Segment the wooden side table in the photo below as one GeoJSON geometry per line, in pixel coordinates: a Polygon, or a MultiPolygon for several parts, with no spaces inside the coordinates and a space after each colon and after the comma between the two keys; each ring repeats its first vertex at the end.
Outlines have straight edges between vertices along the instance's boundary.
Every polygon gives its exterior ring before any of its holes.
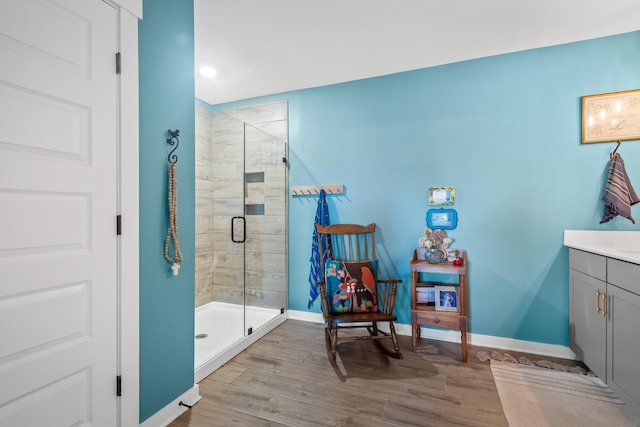
{"type": "Polygon", "coordinates": [[[460,250],[458,255],[463,261],[462,266],[454,266],[452,262],[431,264],[424,260],[418,259],[416,250],[414,249],[410,262],[412,285],[412,309],[411,313],[412,331],[412,351],[416,352],[416,343],[420,335],[420,325],[424,325],[457,330],[461,330],[462,361],[467,362],[467,319],[466,315],[467,309],[466,295],[467,291],[466,276],[467,268],[466,251],[460,250]],[[417,301],[417,289],[427,287],[433,287],[434,283],[420,282],[420,273],[432,273],[459,276],[458,283],[451,286],[459,286],[458,295],[458,305],[459,311],[455,312],[449,311],[437,311],[434,305],[417,301]]]}

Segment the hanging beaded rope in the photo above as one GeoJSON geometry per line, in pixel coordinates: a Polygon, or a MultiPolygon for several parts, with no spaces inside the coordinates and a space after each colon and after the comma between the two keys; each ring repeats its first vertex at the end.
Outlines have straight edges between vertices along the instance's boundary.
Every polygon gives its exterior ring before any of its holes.
{"type": "Polygon", "coordinates": [[[177,149],[179,130],[174,131],[168,130],[172,137],[167,139],[167,143],[174,145],[173,139],[175,139],[176,146],[169,155],[169,164],[168,175],[169,187],[168,195],[169,217],[168,231],[166,236],[164,252],[165,259],[172,264],[173,275],[177,275],[182,259],[182,255],[180,251],[178,232],[177,205],[177,172],[176,167],[177,157],[173,152],[177,149]],[[170,250],[171,240],[173,240],[173,249],[174,257],[170,257],[170,250]]]}

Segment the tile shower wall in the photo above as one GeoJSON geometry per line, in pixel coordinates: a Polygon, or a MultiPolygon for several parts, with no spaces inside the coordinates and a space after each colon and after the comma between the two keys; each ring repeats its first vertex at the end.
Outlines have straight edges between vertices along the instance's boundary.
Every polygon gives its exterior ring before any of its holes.
{"type": "Polygon", "coordinates": [[[216,301],[240,304],[244,302],[243,276],[246,268],[246,304],[254,306],[278,308],[287,307],[287,236],[286,232],[287,196],[286,168],[281,159],[286,155],[286,144],[288,136],[288,106],[286,101],[282,101],[223,112],[212,112],[201,106],[197,106],[196,180],[196,306],[216,301]],[[247,234],[244,255],[242,245],[232,244],[230,233],[230,216],[245,215],[247,234]],[[243,175],[243,161],[246,168],[243,175]]]}
{"type": "Polygon", "coordinates": [[[213,255],[213,180],[212,176],[213,164],[213,147],[212,142],[213,134],[211,113],[196,103],[195,128],[196,133],[195,138],[195,199],[195,302],[196,307],[212,301],[213,283],[212,275],[213,255]]]}

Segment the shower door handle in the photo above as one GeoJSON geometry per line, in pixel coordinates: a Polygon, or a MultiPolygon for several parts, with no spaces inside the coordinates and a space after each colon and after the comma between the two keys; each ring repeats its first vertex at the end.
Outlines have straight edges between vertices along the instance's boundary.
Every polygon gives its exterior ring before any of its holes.
{"type": "Polygon", "coordinates": [[[245,217],[241,216],[234,216],[231,220],[231,238],[232,242],[237,243],[244,243],[246,240],[246,221],[245,217]],[[236,240],[235,237],[235,222],[237,219],[242,220],[242,239],[240,240],[236,240]]]}

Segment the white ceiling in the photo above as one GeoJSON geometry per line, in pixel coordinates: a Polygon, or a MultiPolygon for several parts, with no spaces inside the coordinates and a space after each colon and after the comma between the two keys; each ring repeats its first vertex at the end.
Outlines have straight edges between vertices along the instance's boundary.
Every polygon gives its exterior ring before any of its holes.
{"type": "Polygon", "coordinates": [[[194,0],[195,24],[196,97],[210,104],[217,104],[260,96],[384,75],[476,58],[572,42],[640,30],[640,0],[282,0],[194,0]],[[212,80],[200,76],[198,69],[204,65],[214,66],[218,73],[212,80]]]}

